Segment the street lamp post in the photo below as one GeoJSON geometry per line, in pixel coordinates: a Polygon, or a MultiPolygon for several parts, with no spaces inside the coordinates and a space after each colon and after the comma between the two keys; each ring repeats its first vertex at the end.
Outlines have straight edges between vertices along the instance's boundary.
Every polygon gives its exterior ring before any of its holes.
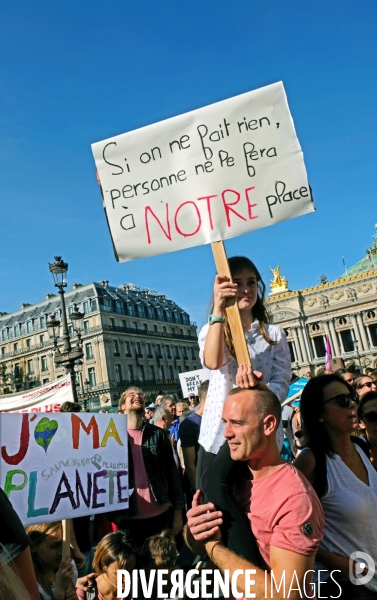
{"type": "Polygon", "coordinates": [[[50,334],[54,341],[55,352],[54,361],[57,366],[64,366],[67,373],[70,373],[71,377],[72,393],[74,402],[78,402],[75,374],[75,362],[83,358],[83,354],[81,342],[81,331],[80,324],[85,314],[79,312],[75,304],[73,315],[73,324],[78,336],[78,343],[73,347],[71,343],[68,327],[64,294],[64,289],[67,285],[65,275],[68,270],[68,264],[64,262],[60,256],[56,256],[53,264],[49,264],[49,269],[53,277],[55,285],[58,288],[61,302],[61,323],[52,315],[47,323],[50,334]],[[59,334],[60,323],[62,326],[62,335],[63,347],[62,351],[58,348],[57,341],[59,334]]]}

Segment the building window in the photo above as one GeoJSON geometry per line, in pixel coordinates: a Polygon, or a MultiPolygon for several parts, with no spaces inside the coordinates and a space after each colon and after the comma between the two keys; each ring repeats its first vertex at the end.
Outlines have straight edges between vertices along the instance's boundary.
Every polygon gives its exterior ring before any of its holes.
{"type": "Polygon", "coordinates": [[[119,384],[122,380],[122,369],[120,364],[115,364],[115,374],[116,380],[119,384]]]}
{"type": "Polygon", "coordinates": [[[153,381],[155,381],[156,377],[155,379],[155,369],[154,365],[150,365],[149,367],[150,379],[153,381]]]}
{"type": "Polygon", "coordinates": [[[157,355],[160,358],[162,358],[162,355],[161,346],[162,345],[158,344],[156,345],[157,355]]]}
{"type": "Polygon", "coordinates": [[[370,325],[369,328],[370,335],[372,343],[372,344],[375,348],[377,345],[377,325],[370,325]]]}
{"type": "Polygon", "coordinates": [[[32,322],[31,321],[27,321],[26,325],[26,329],[27,333],[31,333],[33,329],[32,324],[32,322]]]}
{"type": "Polygon", "coordinates": [[[93,352],[92,345],[91,343],[87,343],[86,345],[85,343],[85,349],[86,359],[92,359],[93,357],[93,352]]]}
{"type": "Polygon", "coordinates": [[[167,358],[170,359],[172,358],[171,351],[171,349],[169,345],[167,345],[166,348],[167,358]]]}
{"type": "Polygon", "coordinates": [[[172,322],[172,317],[170,311],[166,311],[166,319],[168,322],[172,322]]]}
{"type": "Polygon", "coordinates": [[[295,362],[296,360],[295,351],[293,343],[290,340],[288,343],[290,354],[291,362],[295,362]]]}
{"type": "Polygon", "coordinates": [[[193,346],[191,349],[191,356],[192,360],[195,360],[196,357],[195,353],[195,349],[193,346]]]}
{"type": "Polygon", "coordinates": [[[13,328],[13,332],[15,338],[16,337],[19,335],[19,325],[15,325],[13,328]]]}
{"type": "Polygon", "coordinates": [[[71,325],[68,326],[68,331],[69,335],[71,338],[74,337],[75,333],[74,332],[73,326],[71,325]]]}
{"type": "Polygon", "coordinates": [[[34,373],[34,363],[33,359],[27,361],[27,370],[29,375],[33,375],[34,373]]]}
{"type": "Polygon", "coordinates": [[[161,379],[164,380],[165,378],[165,372],[163,364],[162,366],[161,364],[160,369],[161,379]]]}
{"type": "Polygon", "coordinates": [[[322,336],[314,336],[313,339],[316,354],[317,358],[324,357],[326,352],[325,347],[324,340],[322,336]]]}
{"type": "Polygon", "coordinates": [[[96,387],[96,378],[95,369],[96,368],[92,367],[88,369],[88,377],[91,389],[92,388],[96,387]]]}
{"type": "Polygon", "coordinates": [[[45,355],[43,356],[41,356],[41,371],[47,371],[48,369],[47,356],[45,355]]]}
{"type": "Polygon", "coordinates": [[[69,317],[71,315],[73,311],[73,307],[71,306],[69,306],[68,309],[68,313],[69,317]]]}
{"type": "Polygon", "coordinates": [[[83,324],[84,333],[88,333],[90,328],[89,325],[89,321],[84,321],[83,324]]]}
{"type": "Polygon", "coordinates": [[[143,383],[145,380],[145,374],[144,367],[141,365],[139,368],[140,379],[143,383]]]}
{"type": "Polygon", "coordinates": [[[174,379],[173,367],[171,366],[169,366],[169,377],[171,380],[175,380],[174,379]]]}
{"type": "Polygon", "coordinates": [[[49,378],[46,378],[42,380],[42,384],[44,385],[48,383],[49,383],[49,378]]]}
{"type": "Polygon", "coordinates": [[[154,332],[158,332],[158,328],[157,325],[153,325],[153,330],[154,332]]]}
{"type": "Polygon", "coordinates": [[[148,306],[147,311],[148,318],[153,319],[155,318],[155,312],[153,308],[148,306]]]}
{"type": "Polygon", "coordinates": [[[188,353],[186,345],[183,349],[183,355],[184,359],[188,359],[188,353]]]}
{"type": "Polygon", "coordinates": [[[45,337],[43,334],[39,336],[39,340],[40,344],[44,344],[45,338],[45,337]]]}
{"type": "Polygon", "coordinates": [[[18,351],[19,347],[18,343],[14,343],[13,346],[13,351],[16,352],[18,351]]]}
{"type": "Polygon", "coordinates": [[[97,310],[97,303],[96,299],[92,299],[91,302],[91,311],[93,311],[97,310]]]}
{"type": "Polygon", "coordinates": [[[148,356],[149,358],[153,357],[152,351],[152,347],[150,343],[147,343],[147,350],[148,356]]]}
{"type": "Polygon", "coordinates": [[[26,346],[29,350],[31,347],[31,340],[30,338],[26,340],[26,346]]]}
{"type": "Polygon", "coordinates": [[[115,326],[115,320],[114,318],[110,318],[109,321],[110,328],[114,328],[115,326]]]}
{"type": "Polygon", "coordinates": [[[144,331],[148,331],[148,326],[145,322],[143,325],[143,327],[144,331]]]}
{"type": "Polygon", "coordinates": [[[4,328],[2,331],[2,341],[5,341],[7,338],[6,331],[4,328]]]}
{"type": "Polygon", "coordinates": [[[125,341],[125,352],[127,356],[130,356],[131,354],[131,346],[129,341],[125,341]]]}
{"type": "Polygon", "coordinates": [[[175,327],[172,327],[171,330],[173,335],[175,335],[175,327]]]}
{"type": "Polygon", "coordinates": [[[342,340],[344,352],[350,352],[354,351],[354,345],[352,337],[352,333],[351,330],[347,329],[340,332],[340,335],[342,340]]]}
{"type": "Polygon", "coordinates": [[[162,326],[162,331],[163,333],[167,333],[167,329],[166,326],[162,326]]]}
{"type": "Polygon", "coordinates": [[[119,346],[119,342],[117,340],[113,340],[113,355],[116,356],[120,356],[119,346]]]}
{"type": "Polygon", "coordinates": [[[43,316],[42,315],[39,319],[39,324],[40,328],[44,328],[45,326],[45,317],[43,316]]]}
{"type": "Polygon", "coordinates": [[[137,322],[132,322],[132,328],[136,330],[137,328],[138,330],[138,327],[137,322]]]}
{"type": "Polygon", "coordinates": [[[115,301],[115,303],[116,313],[120,314],[124,314],[124,312],[123,303],[120,301],[115,301]]]}
{"type": "Polygon", "coordinates": [[[128,376],[130,382],[131,380],[131,383],[134,379],[134,374],[133,367],[134,366],[130,365],[128,367],[128,376]]]}
{"type": "Polygon", "coordinates": [[[174,349],[174,354],[175,358],[180,358],[179,350],[178,346],[175,346],[174,349]]]}
{"type": "Polygon", "coordinates": [[[90,312],[89,302],[88,301],[84,301],[83,304],[83,312],[86,314],[90,312]]]}
{"type": "Polygon", "coordinates": [[[139,305],[137,307],[137,315],[142,318],[145,318],[145,311],[143,306],[139,305]]]}
{"type": "Polygon", "coordinates": [[[137,356],[141,357],[142,355],[142,351],[141,344],[142,343],[138,342],[136,344],[136,352],[137,356]]]}
{"type": "Polygon", "coordinates": [[[184,336],[182,335],[184,335],[184,331],[181,327],[180,330],[180,335],[184,336]]]}
{"type": "Polygon", "coordinates": [[[157,309],[157,318],[160,320],[164,320],[164,314],[162,309],[157,309]]]}
{"type": "Polygon", "coordinates": [[[127,307],[127,309],[128,315],[133,316],[135,316],[135,312],[134,307],[132,304],[128,304],[127,307]]]}
{"type": "Polygon", "coordinates": [[[1,355],[4,356],[5,356],[6,352],[6,347],[2,347],[1,350],[1,355]]]}
{"type": "Polygon", "coordinates": [[[127,322],[124,320],[122,320],[121,323],[121,327],[124,329],[128,328],[127,327],[127,322]]]}

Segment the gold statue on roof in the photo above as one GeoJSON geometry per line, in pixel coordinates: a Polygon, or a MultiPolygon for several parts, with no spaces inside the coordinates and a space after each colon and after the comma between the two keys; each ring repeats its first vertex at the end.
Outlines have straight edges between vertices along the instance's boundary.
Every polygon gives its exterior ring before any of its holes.
{"type": "Polygon", "coordinates": [[[288,291],[288,282],[286,278],[280,274],[280,263],[276,269],[270,267],[270,272],[273,276],[273,278],[270,282],[270,287],[272,291],[271,293],[279,293],[288,291]]]}

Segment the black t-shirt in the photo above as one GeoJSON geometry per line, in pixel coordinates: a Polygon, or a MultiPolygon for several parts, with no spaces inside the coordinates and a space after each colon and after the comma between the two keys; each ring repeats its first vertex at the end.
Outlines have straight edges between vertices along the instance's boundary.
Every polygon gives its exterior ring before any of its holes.
{"type": "Polygon", "coordinates": [[[4,491],[0,488],[0,520],[1,524],[0,529],[0,550],[3,555],[4,560],[7,562],[14,559],[30,545],[29,539],[26,534],[23,526],[17,514],[13,508],[4,491]]]}
{"type": "Polygon", "coordinates": [[[181,423],[179,432],[179,436],[181,443],[182,448],[195,447],[197,454],[199,447],[198,441],[200,430],[201,421],[202,417],[193,412],[181,423]]]}

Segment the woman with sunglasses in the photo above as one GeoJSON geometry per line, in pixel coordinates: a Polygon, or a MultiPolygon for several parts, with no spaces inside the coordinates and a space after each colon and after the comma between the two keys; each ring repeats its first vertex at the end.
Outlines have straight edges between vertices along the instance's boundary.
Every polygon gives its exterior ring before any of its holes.
{"type": "Polygon", "coordinates": [[[377,470],[377,391],[372,391],[363,395],[358,406],[357,411],[360,427],[365,433],[369,448],[370,454],[370,459],[375,469],[377,470]]]}
{"type": "Polygon", "coordinates": [[[377,387],[376,383],[371,377],[366,375],[362,375],[355,380],[353,385],[359,397],[361,397],[365,394],[372,391],[376,391],[377,387]]]}
{"type": "Polygon", "coordinates": [[[358,427],[357,408],[359,398],[352,387],[339,376],[333,374],[314,377],[307,384],[302,393],[300,405],[304,448],[294,464],[307,478],[319,495],[325,515],[324,536],[319,548],[316,559],[319,565],[321,581],[327,578],[326,584],[322,586],[328,596],[339,597],[339,587],[343,598],[352,599],[357,598],[362,599],[376,598],[377,586],[377,572],[368,582],[366,577],[363,583],[354,586],[356,562],[351,560],[353,575],[350,579],[350,557],[357,551],[367,553],[373,562],[377,564],[377,521],[376,517],[377,495],[377,474],[357,439],[351,437],[358,427]]]}

